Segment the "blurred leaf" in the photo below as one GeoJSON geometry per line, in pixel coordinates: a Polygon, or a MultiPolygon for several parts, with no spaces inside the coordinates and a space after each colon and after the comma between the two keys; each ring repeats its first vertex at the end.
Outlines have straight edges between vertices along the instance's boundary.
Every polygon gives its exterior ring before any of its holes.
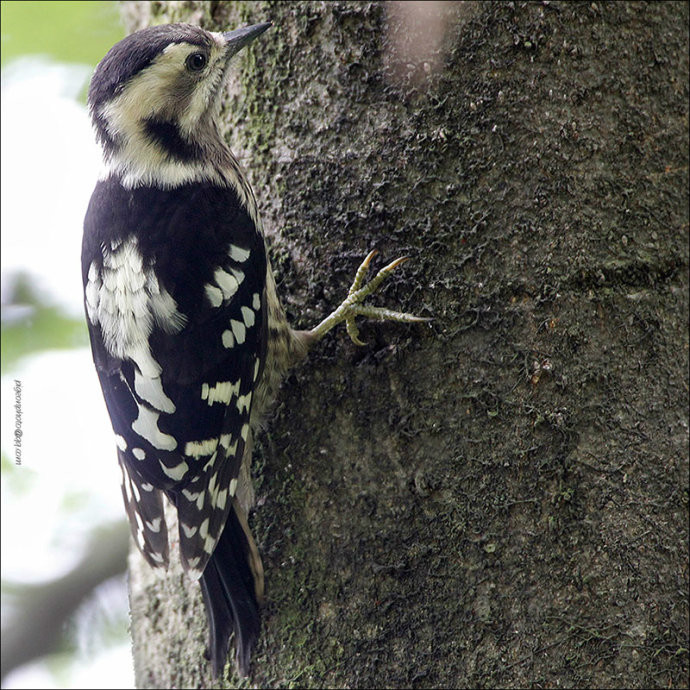
{"type": "Polygon", "coordinates": [[[3,304],[3,317],[0,341],[2,352],[2,361],[1,370],[3,374],[8,373],[22,357],[42,351],[53,349],[67,349],[88,345],[88,334],[84,319],[77,319],[64,315],[59,308],[43,303],[40,297],[33,292],[27,279],[19,277],[16,282],[10,304],[3,304]],[[16,318],[6,319],[6,314],[11,314],[13,310],[17,312],[16,318]]]}
{"type": "Polygon", "coordinates": [[[2,476],[6,486],[11,493],[18,494],[25,493],[32,489],[40,479],[37,472],[24,466],[16,466],[13,461],[3,452],[1,456],[1,460],[0,465],[2,469],[2,476]]]}

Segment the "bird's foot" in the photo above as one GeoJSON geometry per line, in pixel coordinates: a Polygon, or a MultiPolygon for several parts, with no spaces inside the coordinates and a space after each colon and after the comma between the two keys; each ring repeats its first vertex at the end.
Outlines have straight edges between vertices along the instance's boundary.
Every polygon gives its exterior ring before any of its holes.
{"type": "Polygon", "coordinates": [[[378,252],[373,249],[360,265],[346,297],[338,308],[327,317],[317,326],[310,331],[310,335],[318,342],[327,332],[340,323],[345,321],[347,332],[353,342],[358,345],[364,345],[359,336],[359,332],[355,320],[358,315],[377,320],[387,320],[411,323],[431,321],[431,319],[394,311],[384,308],[366,305],[362,304],[366,297],[376,291],[381,284],[398,266],[407,261],[409,257],[402,257],[397,259],[378,271],[375,277],[367,283],[363,285],[371,261],[378,252]]]}

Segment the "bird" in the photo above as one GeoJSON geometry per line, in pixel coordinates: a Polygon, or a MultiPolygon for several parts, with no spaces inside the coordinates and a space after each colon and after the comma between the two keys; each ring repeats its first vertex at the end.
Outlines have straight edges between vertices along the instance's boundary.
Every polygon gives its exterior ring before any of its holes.
{"type": "Polygon", "coordinates": [[[199,582],[209,624],[209,655],[214,679],[223,673],[234,634],[236,668],[241,677],[249,674],[251,655],[260,633],[264,585],[263,564],[247,520],[255,501],[250,469],[254,431],[277,391],[282,376],[334,327],[343,321],[352,340],[362,345],[355,320],[359,316],[412,323],[428,319],[362,303],[407,257],[394,260],[366,282],[375,251],[370,252],[358,268],[347,295],[338,308],[309,331],[290,327],[277,292],[255,195],[244,170],[220,132],[219,113],[232,58],[272,26],[269,21],[225,32],[212,32],[188,23],[157,25],[132,33],[113,46],[94,70],[88,93],[88,107],[96,138],[102,150],[103,165],[85,215],[81,257],[85,312],[93,358],[114,432],[124,502],[134,542],[151,567],[168,567],[170,530],[176,530],[182,566],[191,579],[199,582]]]}

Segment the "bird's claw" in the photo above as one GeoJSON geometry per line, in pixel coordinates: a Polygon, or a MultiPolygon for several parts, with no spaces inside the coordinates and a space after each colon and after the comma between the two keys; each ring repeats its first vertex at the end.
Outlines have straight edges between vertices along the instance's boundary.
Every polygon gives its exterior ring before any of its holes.
{"type": "Polygon", "coordinates": [[[368,269],[373,258],[378,254],[378,250],[372,250],[360,265],[346,297],[338,308],[311,331],[312,335],[319,339],[340,322],[345,321],[347,332],[353,343],[362,346],[366,344],[359,339],[359,332],[355,320],[355,316],[362,316],[373,319],[382,320],[389,320],[409,323],[430,321],[431,319],[378,307],[361,304],[369,295],[376,291],[381,284],[396,268],[409,259],[409,257],[400,257],[379,270],[372,280],[363,285],[368,269]]]}

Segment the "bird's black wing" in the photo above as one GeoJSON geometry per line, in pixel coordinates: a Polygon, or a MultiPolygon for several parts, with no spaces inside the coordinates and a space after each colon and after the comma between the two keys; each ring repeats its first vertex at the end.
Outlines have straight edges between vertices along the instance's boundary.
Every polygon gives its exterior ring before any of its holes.
{"type": "Polygon", "coordinates": [[[167,544],[160,492],[165,492],[178,508],[183,564],[199,575],[216,545],[231,505],[248,434],[253,393],[266,352],[264,291],[266,262],[263,239],[233,189],[204,184],[192,184],[170,190],[145,188],[125,189],[115,178],[98,183],[87,212],[82,258],[87,314],[94,358],[117,440],[124,479],[123,492],[133,534],[146,557],[154,565],[167,560],[167,544]]]}

